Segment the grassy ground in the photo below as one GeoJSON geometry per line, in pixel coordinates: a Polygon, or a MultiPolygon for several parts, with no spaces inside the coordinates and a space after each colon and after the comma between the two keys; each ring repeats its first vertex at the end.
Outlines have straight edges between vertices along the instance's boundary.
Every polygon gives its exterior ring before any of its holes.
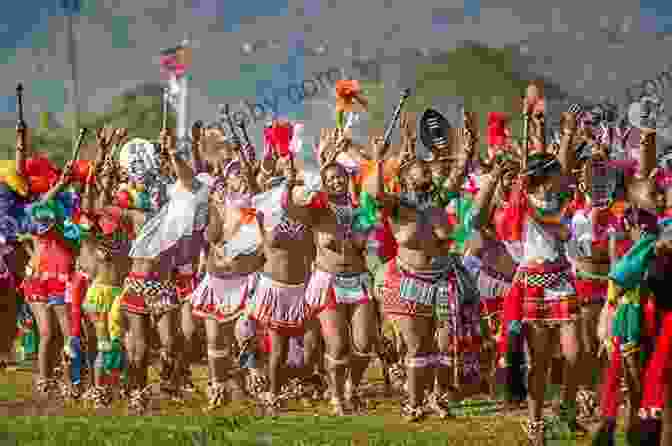
{"type": "MultiPolygon", "coordinates": [[[[328,406],[306,407],[298,402],[290,402],[286,415],[274,420],[257,416],[257,409],[252,404],[236,402],[211,414],[203,412],[205,400],[203,393],[198,393],[181,405],[156,398],[152,403],[152,416],[129,418],[121,403],[106,411],[95,411],[80,404],[57,407],[54,403],[40,403],[31,399],[31,371],[10,369],[0,377],[0,430],[21,445],[101,445],[105,446],[159,444],[167,442],[172,445],[286,445],[384,445],[388,446],[415,445],[476,445],[511,446],[524,443],[520,428],[521,416],[506,416],[460,417],[449,420],[430,418],[420,424],[407,424],[399,416],[397,398],[377,398],[377,404],[367,416],[336,418],[328,417],[328,406]]],[[[562,445],[589,445],[588,439],[558,438],[549,442],[549,446],[562,445]]],[[[203,391],[207,380],[202,368],[197,368],[195,384],[203,391]]],[[[376,370],[369,376],[374,385],[380,380],[376,370]]],[[[0,433],[0,444],[4,444],[0,433]]]]}

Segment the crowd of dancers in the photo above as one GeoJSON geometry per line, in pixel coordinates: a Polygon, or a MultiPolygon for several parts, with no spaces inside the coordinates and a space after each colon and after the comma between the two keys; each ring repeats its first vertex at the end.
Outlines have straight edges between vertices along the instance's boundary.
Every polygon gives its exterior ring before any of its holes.
{"type": "Polygon", "coordinates": [[[532,82],[522,99],[523,140],[512,138],[509,115],[493,112],[488,114],[487,153],[478,150],[477,115],[464,112],[462,125],[453,128],[442,114],[429,108],[417,122],[414,114],[403,112],[405,91],[383,135],[363,145],[353,141],[348,115],[368,105],[356,81],[337,82],[338,112],[336,128],[323,130],[313,146],[317,169],[302,160],[303,124],[276,120],[264,129],[264,152],[260,160],[242,123],[194,124],[188,144],[177,140],[170,129],[162,129],[158,143],[128,136],[125,129],[99,129],[96,134],[97,154],[86,161],[79,156],[84,130],[70,160],[62,170],[31,144],[30,132],[21,118],[17,131],[16,157],[0,170],[0,248],[3,285],[18,290],[27,307],[16,313],[24,326],[32,320],[39,334],[37,393],[51,396],[55,391],[105,408],[117,397],[127,400],[131,413],[146,413],[149,400],[148,373],[154,334],[158,333],[161,391],[176,399],[193,388],[190,360],[200,323],[204,326],[208,368],[208,409],[217,409],[232,399],[255,399],[271,415],[281,413],[288,398],[328,399],[335,415],[364,413],[368,407],[360,388],[371,361],[380,359],[386,380],[399,386],[402,416],[416,422],[431,413],[446,418],[457,401],[484,382],[505,384],[509,405],[526,402],[530,417],[523,426],[532,445],[544,445],[548,422],[543,413],[549,370],[559,369],[563,378],[557,415],[572,431],[583,431],[579,418],[599,405],[596,444],[612,444],[624,388],[628,399],[625,429],[630,443],[672,446],[672,302],[663,277],[672,269],[672,171],[668,152],[656,148],[656,132],[645,109],[641,128],[617,129],[639,133],[639,155],[625,160],[613,156],[613,131],[577,105],[563,113],[553,142],[547,143],[543,86],[532,82]],[[62,377],[54,379],[53,340],[59,330],[66,341],[62,377]],[[418,133],[430,156],[415,150],[418,133]],[[391,144],[392,129],[399,126],[400,143],[391,144]]]}

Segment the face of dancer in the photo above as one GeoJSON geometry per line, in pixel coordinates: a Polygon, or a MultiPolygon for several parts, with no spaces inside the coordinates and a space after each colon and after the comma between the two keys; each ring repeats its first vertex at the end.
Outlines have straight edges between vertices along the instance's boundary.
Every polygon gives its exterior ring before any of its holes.
{"type": "Polygon", "coordinates": [[[665,193],[660,190],[653,179],[638,181],[638,182],[631,186],[632,193],[634,194],[634,202],[640,207],[654,213],[660,212],[665,208],[666,202],[665,193]]]}
{"type": "Polygon", "coordinates": [[[405,185],[408,192],[422,193],[431,191],[432,181],[432,173],[428,165],[423,162],[417,162],[408,168],[404,180],[405,185]]]}
{"type": "Polygon", "coordinates": [[[449,160],[443,160],[432,163],[430,168],[432,177],[435,181],[441,181],[445,179],[449,176],[451,168],[449,160]]]}
{"type": "Polygon", "coordinates": [[[246,195],[249,191],[249,186],[246,178],[239,169],[234,169],[229,175],[226,181],[227,185],[227,192],[232,195],[246,195]]]}
{"type": "Polygon", "coordinates": [[[323,175],[325,188],[327,193],[332,196],[341,196],[347,193],[348,189],[348,176],[345,170],[341,167],[337,165],[332,165],[326,169],[323,175]]]}
{"type": "Polygon", "coordinates": [[[538,209],[546,213],[558,213],[561,209],[561,204],[560,193],[562,190],[562,177],[558,172],[547,176],[532,183],[529,192],[529,196],[531,204],[538,209]]]}
{"type": "Polygon", "coordinates": [[[224,132],[220,129],[213,128],[205,130],[204,141],[204,146],[205,150],[208,154],[215,155],[220,158],[225,159],[233,159],[235,154],[235,148],[227,141],[224,132]]]}

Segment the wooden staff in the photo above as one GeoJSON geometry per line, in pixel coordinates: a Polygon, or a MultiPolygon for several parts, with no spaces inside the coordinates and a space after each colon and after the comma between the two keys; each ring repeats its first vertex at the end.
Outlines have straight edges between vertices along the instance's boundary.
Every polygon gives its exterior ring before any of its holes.
{"type": "Polygon", "coordinates": [[[387,125],[384,134],[384,148],[390,147],[391,141],[392,132],[398,121],[400,116],[401,111],[407,100],[410,96],[411,90],[407,88],[401,92],[400,99],[394,111],[393,116],[391,120],[387,125]]]}
{"type": "Polygon", "coordinates": [[[18,108],[17,113],[18,111],[17,130],[24,130],[27,128],[26,124],[24,120],[23,105],[23,89],[24,91],[23,84],[19,83],[16,89],[16,93],[18,108]]]}
{"type": "Polygon", "coordinates": [[[162,130],[167,130],[168,110],[169,92],[168,88],[164,88],[163,90],[162,111],[162,130]]]}
{"type": "Polygon", "coordinates": [[[236,127],[230,114],[230,109],[229,104],[225,104],[223,111],[224,117],[227,124],[232,135],[232,139],[235,144],[240,144],[240,138],[236,131],[236,127]]]}
{"type": "Polygon", "coordinates": [[[74,145],[72,154],[71,158],[72,162],[76,161],[78,159],[84,139],[85,136],[88,131],[86,128],[81,128],[75,145],[74,145]]]}
{"type": "Polygon", "coordinates": [[[529,153],[529,133],[530,113],[526,99],[524,102],[523,119],[523,141],[521,167],[521,171],[526,172],[529,153]]]}
{"type": "Polygon", "coordinates": [[[252,145],[250,139],[249,140],[249,135],[246,128],[246,124],[244,119],[241,119],[236,122],[237,127],[240,129],[241,134],[243,138],[243,142],[247,145],[252,145]]]}

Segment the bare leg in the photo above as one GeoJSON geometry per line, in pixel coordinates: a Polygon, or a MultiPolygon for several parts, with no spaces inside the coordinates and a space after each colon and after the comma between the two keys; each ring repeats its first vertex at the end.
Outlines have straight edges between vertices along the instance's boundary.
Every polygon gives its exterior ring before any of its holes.
{"type": "Polygon", "coordinates": [[[351,393],[350,397],[353,404],[357,406],[357,392],[367,368],[372,358],[376,357],[375,351],[379,330],[375,302],[371,301],[365,304],[355,305],[352,310],[351,323],[352,330],[353,356],[351,362],[350,375],[351,393]]]}
{"type": "Polygon", "coordinates": [[[157,327],[161,348],[161,389],[174,397],[178,395],[180,377],[179,360],[177,348],[177,337],[178,319],[181,314],[177,311],[169,311],[161,316],[157,322],[157,327]]]}
{"type": "Polygon", "coordinates": [[[529,424],[527,430],[530,442],[535,446],[544,445],[544,437],[543,410],[545,395],[545,388],[553,351],[548,347],[553,345],[552,328],[528,324],[527,328],[527,340],[530,356],[530,363],[528,379],[529,393],[528,401],[529,419],[529,424]]]}
{"type": "MultiPolygon", "coordinates": [[[[579,379],[579,360],[582,356],[579,328],[577,323],[568,323],[560,327],[559,331],[560,341],[563,357],[565,361],[565,372],[563,378],[564,383],[563,390],[563,410],[565,419],[568,423],[571,431],[586,433],[585,429],[578,425],[576,418],[576,408],[577,386],[579,379]]],[[[591,377],[593,376],[594,372],[592,372],[591,377]]]]}
{"type": "Polygon", "coordinates": [[[326,351],[325,356],[327,372],[330,380],[330,388],[332,403],[335,412],[340,415],[344,413],[343,405],[346,376],[350,363],[349,352],[350,354],[349,324],[348,311],[347,307],[343,305],[339,305],[337,309],[323,311],[320,315],[320,319],[322,331],[326,346],[326,351]]]}
{"type": "Polygon", "coordinates": [[[229,398],[226,386],[227,380],[231,378],[231,372],[235,369],[232,348],[233,342],[235,342],[234,333],[234,322],[220,323],[213,319],[207,319],[205,323],[207,350],[209,374],[210,381],[208,388],[209,408],[214,409],[221,406],[227,402],[229,398]]]}
{"type": "Polygon", "coordinates": [[[196,331],[196,321],[193,316],[191,303],[189,301],[185,301],[182,305],[180,319],[181,324],[182,356],[180,363],[181,374],[183,381],[183,386],[184,390],[190,391],[194,389],[192,380],[191,365],[194,358],[194,338],[196,331]]]}
{"type": "Polygon", "coordinates": [[[580,370],[576,371],[581,381],[577,383],[581,389],[578,393],[577,398],[581,412],[585,416],[590,417],[594,416],[597,408],[598,377],[602,375],[603,361],[598,357],[599,347],[600,346],[596,328],[598,324],[601,310],[601,305],[589,305],[583,307],[581,317],[578,322],[579,326],[578,328],[581,354],[581,359],[579,363],[580,370]]]}
{"type": "Polygon", "coordinates": [[[431,394],[430,399],[430,407],[440,418],[445,418],[451,415],[447,406],[458,398],[455,377],[455,365],[453,361],[454,343],[454,328],[445,323],[437,329],[437,341],[439,353],[435,371],[436,377],[436,389],[432,389],[434,383],[428,383],[431,394]]]}
{"type": "Polygon", "coordinates": [[[146,392],[148,381],[148,339],[150,328],[150,317],[146,315],[126,313],[129,329],[131,335],[129,339],[132,348],[129,349],[129,365],[128,376],[130,395],[129,406],[134,412],[143,413],[147,408],[148,401],[146,392]]]}
{"type": "Polygon", "coordinates": [[[278,408],[277,401],[280,395],[282,385],[285,384],[287,375],[287,358],[289,346],[289,337],[282,335],[274,330],[270,330],[271,342],[271,349],[269,361],[269,367],[268,371],[270,384],[270,391],[266,402],[271,415],[275,415],[278,408]]]}
{"type": "Polygon", "coordinates": [[[408,407],[404,406],[404,413],[412,420],[416,420],[422,417],[422,409],[427,389],[434,382],[434,371],[433,367],[434,355],[434,324],[432,319],[419,317],[413,318],[409,317],[398,320],[398,324],[406,349],[407,385],[409,398],[408,407]]]}
{"type": "Polygon", "coordinates": [[[625,420],[625,428],[626,432],[634,432],[638,430],[640,421],[639,412],[643,394],[643,390],[641,380],[641,376],[642,372],[639,360],[639,351],[633,353],[624,355],[623,361],[625,380],[628,387],[629,397],[628,411],[625,420]]]}
{"type": "Polygon", "coordinates": [[[38,388],[39,393],[48,391],[48,382],[51,377],[50,359],[51,355],[50,346],[52,342],[54,325],[52,319],[47,303],[31,303],[30,306],[38,327],[39,333],[38,366],[38,377],[39,375],[38,388]]]}

